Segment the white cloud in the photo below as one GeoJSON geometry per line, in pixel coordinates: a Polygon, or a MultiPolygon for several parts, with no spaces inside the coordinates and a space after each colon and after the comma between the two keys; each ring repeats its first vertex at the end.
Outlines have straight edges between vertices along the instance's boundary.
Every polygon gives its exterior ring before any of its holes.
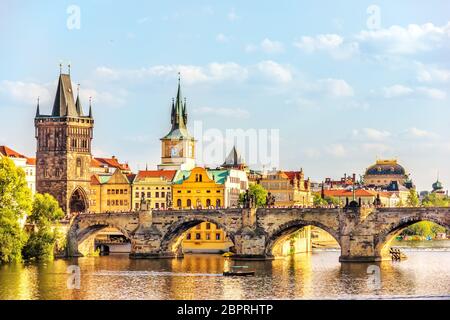
{"type": "Polygon", "coordinates": [[[109,79],[113,78],[116,79],[124,77],[132,80],[150,78],[156,77],[175,78],[180,71],[183,83],[190,85],[197,83],[228,80],[239,81],[245,80],[248,75],[248,70],[238,64],[233,62],[221,63],[214,63],[216,62],[208,64],[207,66],[183,65],[158,65],[146,68],[122,70],[113,70],[105,67],[97,68],[96,75],[109,79]]]}
{"type": "Polygon", "coordinates": [[[439,136],[435,133],[430,131],[419,129],[415,127],[414,127],[407,129],[405,133],[408,137],[409,136],[420,138],[436,138],[439,136]]]}
{"type": "Polygon", "coordinates": [[[116,71],[110,68],[104,66],[100,66],[95,69],[94,74],[97,77],[104,79],[115,80],[119,79],[119,73],[116,71]]]}
{"type": "Polygon", "coordinates": [[[257,45],[251,43],[246,45],[244,49],[245,53],[251,53],[259,51],[261,51],[268,54],[275,54],[284,52],[285,50],[283,43],[279,42],[280,41],[271,40],[267,38],[265,38],[257,45]]]}
{"type": "Polygon", "coordinates": [[[386,139],[390,137],[391,133],[387,131],[383,130],[379,130],[372,128],[364,128],[360,130],[356,129],[355,128],[352,132],[352,136],[357,139],[362,140],[381,141],[386,139]]]}
{"type": "Polygon", "coordinates": [[[325,149],[327,153],[335,157],[344,157],[346,154],[346,150],[342,144],[334,144],[327,146],[325,149]]]}
{"type": "Polygon", "coordinates": [[[227,16],[229,20],[233,22],[239,19],[240,18],[236,13],[234,8],[232,9],[231,9],[227,16]]]}
{"type": "Polygon", "coordinates": [[[441,27],[436,26],[431,23],[427,23],[422,25],[411,24],[406,27],[403,27],[395,25],[386,29],[372,30],[364,30],[357,34],[356,39],[362,43],[366,44],[370,47],[369,49],[381,50],[390,54],[413,54],[419,52],[424,52],[441,47],[447,43],[450,37],[450,22],[441,27]]]}
{"type": "Polygon", "coordinates": [[[341,79],[335,79],[329,78],[327,79],[319,80],[319,84],[325,92],[329,95],[333,97],[349,97],[354,95],[354,91],[353,89],[345,80],[341,79]]]}
{"type": "Polygon", "coordinates": [[[280,53],[284,51],[284,47],[282,43],[277,41],[273,41],[267,38],[265,38],[261,43],[260,45],[262,50],[267,53],[273,54],[276,53],[280,53]]]}
{"type": "Polygon", "coordinates": [[[417,90],[420,93],[429,98],[438,100],[442,100],[446,98],[447,96],[446,92],[443,91],[438,89],[425,87],[418,87],[417,90]]]}
{"type": "Polygon", "coordinates": [[[220,43],[226,43],[230,41],[231,39],[230,37],[222,33],[220,33],[216,35],[216,41],[220,43]]]}
{"type": "Polygon", "coordinates": [[[270,79],[273,79],[278,82],[285,83],[290,82],[292,79],[292,74],[290,70],[288,68],[281,65],[273,61],[269,60],[265,61],[263,61],[258,64],[257,67],[260,72],[264,75],[270,79]]]}
{"type": "Polygon", "coordinates": [[[377,156],[381,156],[387,152],[391,152],[393,150],[392,147],[382,143],[363,143],[361,146],[362,150],[365,152],[372,154],[376,154],[377,156]]]}
{"type": "Polygon", "coordinates": [[[0,83],[0,93],[8,97],[14,101],[27,105],[36,103],[38,97],[40,97],[40,102],[43,104],[50,104],[53,97],[51,91],[54,85],[52,83],[44,84],[44,85],[32,82],[12,81],[5,80],[0,83]]]}
{"type": "Polygon", "coordinates": [[[333,58],[338,60],[350,58],[359,52],[359,46],[357,42],[345,42],[343,37],[339,35],[335,34],[322,34],[314,37],[306,36],[301,37],[301,39],[294,42],[294,46],[306,53],[325,52],[329,54],[333,58]]]}
{"type": "Polygon", "coordinates": [[[95,89],[91,88],[81,88],[80,93],[80,97],[83,107],[85,113],[89,112],[88,111],[88,103],[89,99],[92,99],[92,104],[95,113],[96,106],[107,107],[120,107],[126,105],[126,97],[128,96],[128,92],[124,89],[118,90],[113,93],[106,91],[99,91],[95,89]]]}
{"type": "Polygon", "coordinates": [[[240,108],[236,108],[210,107],[202,107],[194,109],[194,112],[200,114],[209,114],[226,117],[237,118],[242,119],[250,117],[250,113],[246,110],[240,108]]]}
{"type": "Polygon", "coordinates": [[[419,63],[418,62],[417,79],[420,82],[448,82],[450,79],[450,70],[442,68],[439,68],[435,66],[427,66],[423,64],[419,63]]]}
{"type": "Polygon", "coordinates": [[[404,96],[412,94],[414,90],[408,87],[401,85],[397,84],[392,86],[383,88],[383,94],[385,98],[392,98],[404,96]]]}

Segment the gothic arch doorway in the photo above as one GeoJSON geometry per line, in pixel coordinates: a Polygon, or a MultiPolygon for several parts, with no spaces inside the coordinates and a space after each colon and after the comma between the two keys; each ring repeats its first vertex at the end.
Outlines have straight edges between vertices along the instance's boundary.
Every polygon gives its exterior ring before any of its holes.
{"type": "Polygon", "coordinates": [[[72,194],[69,204],[70,211],[71,213],[75,213],[86,212],[88,208],[87,200],[85,194],[81,188],[77,188],[72,194]]]}

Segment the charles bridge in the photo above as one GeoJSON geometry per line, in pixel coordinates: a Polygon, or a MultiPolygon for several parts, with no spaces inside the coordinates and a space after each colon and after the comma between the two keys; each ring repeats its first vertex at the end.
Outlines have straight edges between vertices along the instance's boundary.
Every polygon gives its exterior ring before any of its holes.
{"type": "Polygon", "coordinates": [[[137,212],[124,213],[80,214],[73,219],[69,226],[67,252],[68,256],[81,256],[90,254],[94,249],[94,240],[96,233],[107,227],[118,228],[131,242],[130,258],[173,258],[182,257],[181,242],[186,231],[202,222],[211,222],[223,229],[234,244],[233,250],[235,259],[270,259],[276,256],[276,246],[300,228],[309,225],[318,227],[329,233],[339,244],[341,249],[340,262],[370,262],[383,260],[388,258],[389,243],[402,229],[419,221],[431,221],[450,229],[450,208],[359,208],[323,208],[246,208],[214,210],[175,210],[157,211],[145,210],[137,212]]]}

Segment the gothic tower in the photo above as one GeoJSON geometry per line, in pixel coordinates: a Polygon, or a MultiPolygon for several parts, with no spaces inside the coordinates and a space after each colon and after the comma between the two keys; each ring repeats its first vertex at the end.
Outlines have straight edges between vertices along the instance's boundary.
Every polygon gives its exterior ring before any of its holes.
{"type": "Polygon", "coordinates": [[[176,100],[172,100],[171,117],[171,129],[169,133],[161,139],[162,145],[162,154],[161,163],[158,167],[158,170],[190,170],[195,167],[195,140],[189,133],[187,127],[187,121],[186,100],[183,101],[181,93],[180,77],[178,80],[178,88],[176,100]]]}
{"type": "Polygon", "coordinates": [[[90,188],[91,143],[93,136],[93,129],[94,121],[90,104],[88,116],[83,114],[78,87],[76,102],[74,98],[70,74],[60,73],[58,85],[51,115],[40,115],[40,107],[38,102],[35,120],[35,133],[37,141],[36,166],[36,187],[38,193],[49,193],[57,199],[61,207],[66,213],[87,211],[89,206],[88,195],[90,188]]]}

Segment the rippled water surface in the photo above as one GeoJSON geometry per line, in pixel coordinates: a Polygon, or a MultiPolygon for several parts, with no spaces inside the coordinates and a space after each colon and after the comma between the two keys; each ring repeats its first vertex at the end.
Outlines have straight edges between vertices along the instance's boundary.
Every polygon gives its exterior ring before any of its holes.
{"type": "Polygon", "coordinates": [[[311,299],[424,298],[450,299],[450,241],[442,242],[438,245],[431,246],[427,244],[418,248],[409,248],[405,251],[408,256],[407,260],[399,262],[388,261],[376,264],[380,269],[381,281],[378,287],[373,281],[373,276],[367,273],[370,264],[339,264],[339,251],[324,251],[298,255],[283,260],[235,262],[236,265],[247,265],[256,271],[255,277],[223,277],[224,264],[231,263],[219,255],[187,255],[184,259],[164,260],[131,260],[125,255],[59,260],[46,264],[25,264],[0,266],[0,299],[311,299]],[[71,290],[66,287],[69,276],[66,272],[69,265],[79,265],[81,272],[81,284],[80,289],[71,290]]]}

